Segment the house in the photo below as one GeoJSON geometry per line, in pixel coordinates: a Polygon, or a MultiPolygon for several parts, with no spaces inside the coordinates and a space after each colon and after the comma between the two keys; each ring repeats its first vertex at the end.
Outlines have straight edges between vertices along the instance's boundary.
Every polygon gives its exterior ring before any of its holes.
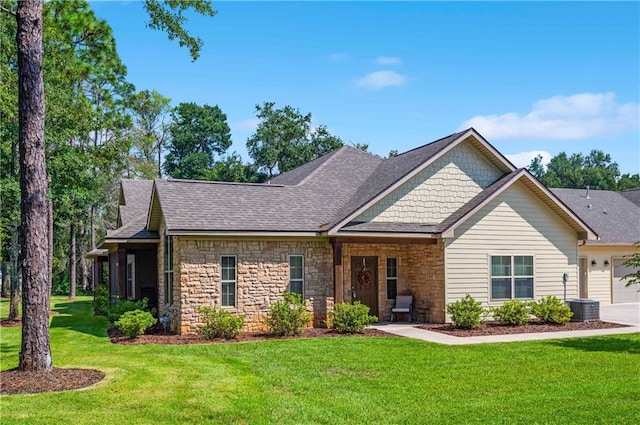
{"type": "Polygon", "coordinates": [[[107,249],[112,295],[135,298],[147,295],[157,300],[162,313],[168,304],[174,307],[173,326],[181,332],[193,332],[199,324],[198,306],[217,306],[247,315],[247,330],[262,330],[268,307],[287,290],[301,293],[318,326],[323,325],[334,303],[359,300],[370,307],[371,313],[387,321],[397,294],[413,294],[416,308],[424,309],[429,322],[446,322],[445,306],[469,293],[486,306],[495,306],[511,299],[533,299],[550,294],[571,299],[579,296],[578,271],[579,245],[598,239],[594,229],[525,169],[518,169],[472,128],[448,136],[386,160],[346,145],[264,184],[245,184],[179,180],[123,181],[120,199],[119,228],[109,233],[99,248],[107,249]]]}
{"type": "Polygon", "coordinates": [[[640,293],[636,286],[626,287],[627,281],[620,278],[634,271],[624,265],[626,258],[638,251],[634,244],[640,241],[640,189],[629,190],[620,192],[584,189],[551,189],[553,193],[587,223],[599,236],[599,240],[588,240],[581,242],[578,250],[579,260],[579,297],[594,299],[604,303],[640,302],[640,293]]]}

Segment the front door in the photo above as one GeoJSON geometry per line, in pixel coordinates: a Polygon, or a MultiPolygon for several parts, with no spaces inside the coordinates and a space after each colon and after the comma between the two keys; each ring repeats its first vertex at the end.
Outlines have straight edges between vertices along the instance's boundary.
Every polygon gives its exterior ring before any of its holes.
{"type": "Polygon", "coordinates": [[[352,301],[359,301],[363,304],[367,305],[370,309],[370,314],[374,315],[378,315],[378,290],[377,267],[377,257],[351,257],[351,277],[352,301]]]}
{"type": "Polygon", "coordinates": [[[588,298],[588,258],[581,257],[583,258],[579,258],[579,298],[588,298]]]}

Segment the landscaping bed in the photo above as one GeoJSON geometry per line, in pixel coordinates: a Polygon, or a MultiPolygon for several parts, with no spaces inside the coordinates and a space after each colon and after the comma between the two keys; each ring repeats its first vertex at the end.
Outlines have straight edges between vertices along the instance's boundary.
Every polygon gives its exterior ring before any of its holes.
{"type": "Polygon", "coordinates": [[[0,394],[4,395],[11,394],[29,394],[77,389],[88,387],[102,380],[105,376],[103,372],[91,369],[69,369],[55,368],[48,371],[42,371],[26,372],[15,369],[0,372],[0,394]]]}
{"type": "Polygon", "coordinates": [[[233,339],[216,339],[210,340],[204,339],[200,334],[190,334],[180,335],[172,333],[168,334],[164,333],[161,327],[155,326],[144,334],[132,339],[127,338],[122,332],[115,328],[109,328],[108,334],[112,343],[130,345],[153,344],[183,345],[192,344],[202,344],[244,342],[270,340],[313,338],[341,337],[346,336],[352,337],[356,336],[367,337],[399,337],[397,336],[380,330],[367,328],[362,333],[352,334],[341,334],[336,332],[332,329],[322,328],[305,328],[301,334],[294,336],[278,336],[264,332],[250,332],[242,333],[233,339]]]}
{"type": "Polygon", "coordinates": [[[627,327],[626,325],[601,321],[577,322],[570,322],[564,325],[545,324],[539,321],[532,321],[523,325],[517,326],[512,326],[502,325],[498,323],[483,323],[479,328],[469,329],[456,328],[453,324],[428,324],[416,326],[416,328],[442,333],[458,337],[484,336],[514,334],[552,332],[603,329],[627,327]]]}

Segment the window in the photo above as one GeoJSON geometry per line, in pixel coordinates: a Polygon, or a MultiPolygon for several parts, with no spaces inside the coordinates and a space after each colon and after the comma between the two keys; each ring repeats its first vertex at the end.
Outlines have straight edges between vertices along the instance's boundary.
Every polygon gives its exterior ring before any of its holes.
{"type": "Polygon", "coordinates": [[[533,264],[533,256],[491,256],[491,299],[533,298],[534,279],[533,264]]]}
{"type": "Polygon", "coordinates": [[[289,258],[290,275],[288,291],[290,292],[299,294],[304,299],[304,257],[301,255],[290,255],[289,258]]]}
{"type": "Polygon", "coordinates": [[[237,270],[237,265],[236,256],[227,256],[221,256],[221,307],[235,307],[236,305],[237,270]]]}
{"type": "Polygon", "coordinates": [[[387,266],[386,270],[387,282],[387,299],[395,299],[397,295],[397,282],[398,278],[397,269],[397,258],[387,258],[387,266]]]}
{"type": "Polygon", "coordinates": [[[127,297],[129,300],[133,300],[136,298],[135,289],[135,254],[127,254],[126,261],[126,285],[127,297]]]}
{"type": "Polygon", "coordinates": [[[165,304],[173,304],[173,250],[172,237],[165,234],[164,253],[164,277],[165,299],[165,304]]]}

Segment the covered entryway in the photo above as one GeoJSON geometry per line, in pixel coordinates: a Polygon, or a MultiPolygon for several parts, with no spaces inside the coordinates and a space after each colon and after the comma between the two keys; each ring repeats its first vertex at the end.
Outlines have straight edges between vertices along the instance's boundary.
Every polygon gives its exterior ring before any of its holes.
{"type": "Polygon", "coordinates": [[[353,301],[359,301],[370,308],[370,314],[378,315],[378,275],[377,271],[378,261],[377,257],[351,257],[351,279],[352,297],[353,301]]]}
{"type": "Polygon", "coordinates": [[[640,288],[638,285],[633,285],[626,287],[628,281],[622,279],[623,276],[635,272],[635,268],[624,266],[625,258],[613,258],[612,261],[613,265],[612,288],[612,303],[621,303],[640,302],[640,292],[637,292],[640,288]]]}

